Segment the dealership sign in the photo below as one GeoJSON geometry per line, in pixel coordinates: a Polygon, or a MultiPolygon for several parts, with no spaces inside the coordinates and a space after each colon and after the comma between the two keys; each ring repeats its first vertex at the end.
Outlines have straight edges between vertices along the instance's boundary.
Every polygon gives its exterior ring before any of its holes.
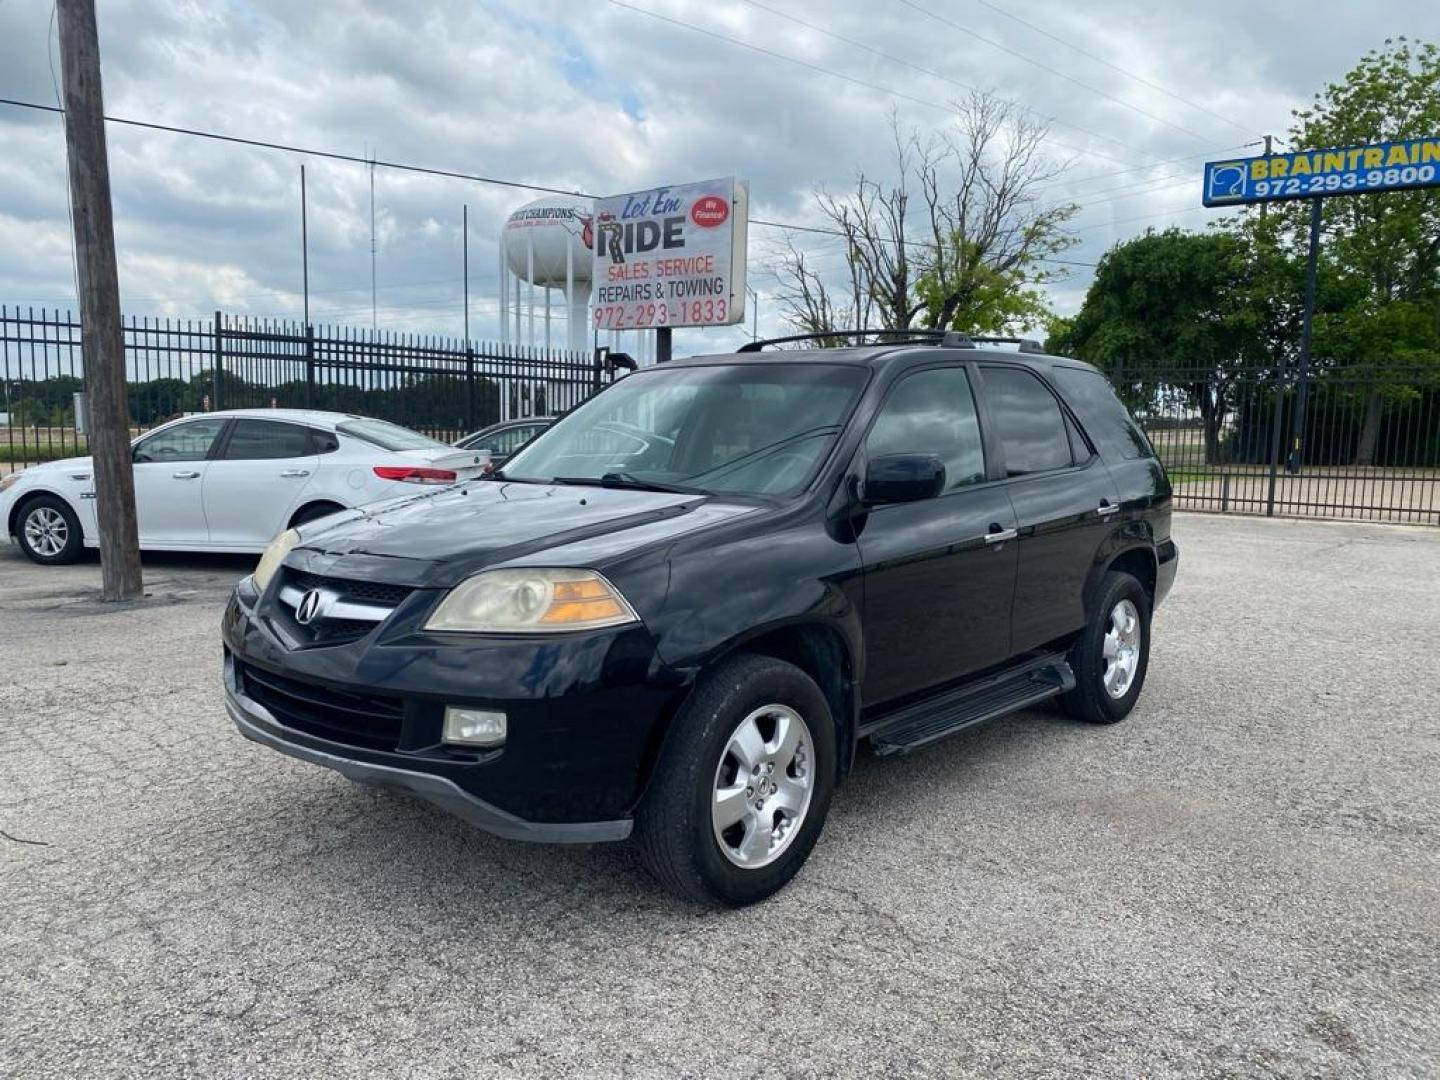
{"type": "Polygon", "coordinates": [[[728,325],[744,320],[748,191],[746,183],[727,178],[596,199],[594,210],[592,307],[595,328],[617,330],[728,325]]]}
{"type": "Polygon", "coordinates": [[[1206,163],[1203,204],[1211,207],[1423,187],[1440,186],[1440,138],[1424,138],[1354,147],[1310,150],[1206,163]]]}

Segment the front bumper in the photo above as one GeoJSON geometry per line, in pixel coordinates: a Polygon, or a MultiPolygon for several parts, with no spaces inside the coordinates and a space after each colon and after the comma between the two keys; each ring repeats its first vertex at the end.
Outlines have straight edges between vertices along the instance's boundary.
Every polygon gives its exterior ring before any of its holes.
{"type": "Polygon", "coordinates": [[[487,832],[507,839],[551,843],[585,843],[622,840],[629,836],[633,824],[630,819],[590,822],[535,822],[522,819],[467,792],[443,776],[372,763],[305,745],[287,736],[284,727],[264,707],[237,689],[232,661],[226,660],[226,709],[242,736],[285,754],[338,771],[350,779],[408,791],[487,832]]]}
{"type": "Polygon", "coordinates": [[[352,640],[296,645],[269,599],[242,585],[231,599],[223,620],[226,708],[242,735],[284,753],[365,781],[409,790],[493,834],[552,843],[614,840],[626,837],[668,721],[687,689],[682,677],[662,664],[646,629],[633,626],[566,636],[564,640],[472,639],[426,633],[422,625],[439,592],[417,588],[378,628],[352,640]],[[509,729],[503,746],[484,750],[448,746],[441,736],[446,705],[504,711],[509,729]]]}

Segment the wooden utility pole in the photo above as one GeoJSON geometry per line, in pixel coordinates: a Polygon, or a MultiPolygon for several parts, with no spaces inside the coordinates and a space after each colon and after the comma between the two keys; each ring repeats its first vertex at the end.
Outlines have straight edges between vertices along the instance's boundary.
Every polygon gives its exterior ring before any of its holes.
{"type": "Polygon", "coordinates": [[[138,600],[143,596],[126,395],[126,378],[104,120],[99,51],[94,0],[56,0],[63,81],[65,128],[77,264],[85,384],[89,399],[90,447],[92,452],[104,601],[138,600]]]}

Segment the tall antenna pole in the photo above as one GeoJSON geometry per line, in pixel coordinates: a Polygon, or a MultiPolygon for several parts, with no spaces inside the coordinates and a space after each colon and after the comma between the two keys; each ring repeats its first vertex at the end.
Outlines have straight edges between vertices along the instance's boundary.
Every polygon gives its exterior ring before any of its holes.
{"type": "Polygon", "coordinates": [[[302,162],[300,169],[300,178],[302,221],[302,267],[304,324],[307,328],[310,324],[308,285],[308,225],[305,166],[302,162]]]}
{"type": "Polygon", "coordinates": [[[376,228],[375,205],[375,161],[374,156],[370,154],[369,169],[371,243],[372,325],[372,332],[378,328],[377,312],[376,259],[376,228]]]}
{"type": "Polygon", "coordinates": [[[464,338],[467,344],[470,338],[469,329],[469,310],[468,289],[469,285],[468,264],[468,204],[462,204],[462,233],[464,296],[464,338]]]}

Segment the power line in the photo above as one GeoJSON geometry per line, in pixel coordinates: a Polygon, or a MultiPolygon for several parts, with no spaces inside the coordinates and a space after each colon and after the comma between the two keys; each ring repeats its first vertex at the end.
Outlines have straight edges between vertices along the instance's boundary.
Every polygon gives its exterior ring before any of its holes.
{"type": "MultiPolygon", "coordinates": [[[[911,95],[757,45],[675,18],[634,6],[621,0],[607,0],[611,5],[751,51],[845,81],[872,91],[950,114],[956,112],[953,106],[911,95]]],[[[1121,164],[1126,162],[1094,150],[1075,146],[1050,137],[1050,141],[1055,145],[1073,152],[1121,164]]]]}
{"type": "Polygon", "coordinates": [[[1086,57],[1188,106],[1247,133],[1254,129],[1216,112],[1201,104],[1181,96],[1165,87],[1083,48],[987,0],[976,0],[982,5],[1013,21],[1018,23],[1047,38],[1061,44],[1086,57]]]}
{"type": "MultiPolygon", "coordinates": [[[[458,179],[535,192],[592,198],[596,196],[582,192],[518,181],[340,153],[163,124],[106,115],[107,122],[134,127],[310,156],[362,165],[454,179],[458,179]]],[[[16,99],[0,98],[0,105],[64,114],[61,108],[16,99]]]]}
{"type": "Polygon", "coordinates": [[[1212,141],[1204,136],[1091,85],[1064,73],[1055,68],[985,36],[947,17],[935,13],[912,0],[899,0],[905,5],[936,21],[949,26],[963,33],[1065,80],[1134,112],[1204,142],[1212,141]]]}
{"type": "MultiPolygon", "coordinates": [[[[512,188],[594,199],[596,195],[578,190],[572,191],[520,181],[508,180],[430,167],[337,153],[302,147],[120,117],[106,116],[107,122],[144,129],[203,138],[210,140],[343,161],[368,167],[372,166],[496,185],[512,188]]],[[[844,237],[844,233],[836,230],[750,217],[749,223],[762,227],[844,237]]],[[[64,113],[56,107],[14,99],[0,98],[0,104],[54,113],[64,113]]]]}
{"type": "MultiPolygon", "coordinates": [[[[974,93],[982,92],[978,88],[879,49],[812,23],[756,0],[742,0],[751,6],[815,32],[930,77],[946,82],[958,88],[974,93]]],[[[1153,155],[1116,139],[1054,117],[1048,117],[1014,99],[1000,99],[1048,124],[1056,124],[1145,156],[1153,155]]]]}
{"type": "Polygon", "coordinates": [[[1159,218],[1180,216],[1214,208],[1200,206],[1192,206],[1184,209],[1166,211],[1080,226],[1075,227],[1072,232],[1086,231],[1159,218]]]}

